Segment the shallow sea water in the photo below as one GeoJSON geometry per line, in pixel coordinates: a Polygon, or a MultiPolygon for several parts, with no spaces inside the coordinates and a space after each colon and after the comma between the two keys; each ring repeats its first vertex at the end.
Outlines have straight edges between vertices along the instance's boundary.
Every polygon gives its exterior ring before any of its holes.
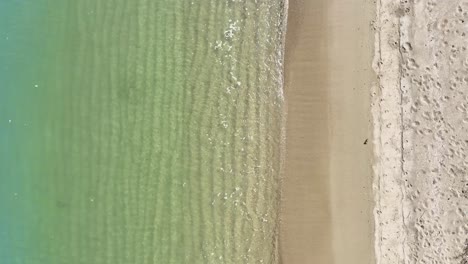
{"type": "Polygon", "coordinates": [[[286,1],[262,0],[77,0],[1,0],[0,9],[0,263],[94,264],[167,263],[279,263],[277,238],[280,176],[282,167],[283,123],[282,67],[286,1]]]}

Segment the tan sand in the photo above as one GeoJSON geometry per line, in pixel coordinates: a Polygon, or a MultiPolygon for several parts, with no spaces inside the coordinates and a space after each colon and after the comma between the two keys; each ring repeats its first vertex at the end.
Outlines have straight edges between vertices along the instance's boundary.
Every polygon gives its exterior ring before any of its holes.
{"type": "Polygon", "coordinates": [[[373,263],[373,229],[371,193],[371,136],[369,111],[370,105],[369,91],[373,81],[373,72],[371,68],[374,34],[370,31],[374,2],[365,0],[340,1],[320,0],[291,0],[289,4],[289,14],[286,47],[286,98],[288,110],[285,177],[283,183],[282,219],[280,236],[282,264],[330,263],[357,264],[373,263]]]}

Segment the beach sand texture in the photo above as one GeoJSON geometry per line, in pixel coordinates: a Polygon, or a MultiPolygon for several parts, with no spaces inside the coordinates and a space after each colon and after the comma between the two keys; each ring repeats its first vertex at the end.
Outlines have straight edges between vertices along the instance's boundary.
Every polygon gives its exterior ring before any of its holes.
{"type": "Polygon", "coordinates": [[[440,1],[420,0],[395,4],[395,1],[384,0],[377,3],[377,16],[376,54],[374,66],[379,76],[379,85],[375,90],[373,106],[376,163],[375,168],[375,239],[377,264],[408,263],[468,263],[468,199],[467,152],[468,112],[467,108],[468,94],[467,90],[468,82],[467,42],[468,2],[456,0],[440,1]]]}
{"type": "Polygon", "coordinates": [[[468,120],[467,112],[468,86],[467,40],[468,2],[455,0],[445,1],[368,1],[291,1],[287,38],[286,67],[286,95],[288,108],[286,176],[283,186],[283,212],[281,234],[282,263],[466,263],[468,259],[468,218],[467,176],[468,166],[466,159],[468,120]],[[376,79],[369,67],[372,55],[376,79]],[[373,153],[363,144],[367,138],[373,153]],[[370,45],[375,33],[374,50],[370,45]],[[370,190],[373,175],[373,198],[370,190]],[[369,122],[369,106],[372,113],[369,122]],[[374,21],[373,10],[377,13],[374,21]]]}
{"type": "Polygon", "coordinates": [[[287,264],[328,263],[373,263],[372,182],[371,160],[372,154],[370,120],[370,88],[374,79],[372,64],[374,35],[371,31],[371,21],[375,15],[373,11],[374,5],[373,1],[330,1],[326,0],[308,1],[291,0],[289,4],[289,14],[286,47],[285,76],[285,90],[288,113],[287,118],[287,142],[285,176],[283,183],[280,243],[282,263],[287,264]]]}

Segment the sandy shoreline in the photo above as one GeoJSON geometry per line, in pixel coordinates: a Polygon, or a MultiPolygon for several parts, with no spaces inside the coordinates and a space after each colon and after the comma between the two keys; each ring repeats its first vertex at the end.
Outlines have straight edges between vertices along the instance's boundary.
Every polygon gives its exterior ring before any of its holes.
{"type": "Polygon", "coordinates": [[[285,93],[288,110],[285,175],[283,183],[281,226],[280,236],[281,258],[283,264],[332,263],[373,263],[373,235],[371,181],[371,156],[370,102],[369,93],[374,74],[371,67],[372,57],[373,34],[370,30],[370,22],[374,17],[372,1],[360,0],[349,1],[345,3],[324,0],[310,1],[291,0],[289,4],[288,30],[286,40],[285,79],[285,93]]]}

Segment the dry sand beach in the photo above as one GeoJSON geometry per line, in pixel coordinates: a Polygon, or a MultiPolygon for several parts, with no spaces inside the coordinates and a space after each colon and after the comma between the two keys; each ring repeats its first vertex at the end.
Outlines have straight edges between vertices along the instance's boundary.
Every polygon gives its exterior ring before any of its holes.
{"type": "Polygon", "coordinates": [[[282,263],[287,264],[328,263],[373,263],[373,235],[371,181],[371,162],[370,97],[369,90],[375,77],[371,67],[374,35],[370,30],[370,22],[374,17],[372,1],[361,0],[349,1],[330,1],[326,0],[308,1],[291,0],[289,4],[289,15],[286,45],[285,84],[288,113],[286,167],[282,198],[282,219],[280,237],[282,263]]]}
{"type": "Polygon", "coordinates": [[[289,20],[286,45],[286,98],[288,109],[286,166],[282,197],[282,217],[280,239],[282,264],[333,263],[370,263],[385,264],[448,263],[461,264],[468,263],[468,185],[467,136],[468,128],[468,62],[467,39],[468,3],[460,0],[434,1],[430,0],[410,1],[381,0],[376,2],[364,0],[342,1],[317,0],[313,1],[290,1],[289,20]]]}
{"type": "Polygon", "coordinates": [[[377,18],[376,53],[374,65],[379,77],[379,85],[373,98],[374,135],[375,169],[375,220],[376,258],[378,264],[409,263],[448,263],[461,264],[468,263],[468,188],[467,136],[468,128],[467,92],[468,82],[467,40],[468,2],[459,0],[435,1],[430,0],[406,1],[398,4],[391,0],[377,2],[377,18]]]}

